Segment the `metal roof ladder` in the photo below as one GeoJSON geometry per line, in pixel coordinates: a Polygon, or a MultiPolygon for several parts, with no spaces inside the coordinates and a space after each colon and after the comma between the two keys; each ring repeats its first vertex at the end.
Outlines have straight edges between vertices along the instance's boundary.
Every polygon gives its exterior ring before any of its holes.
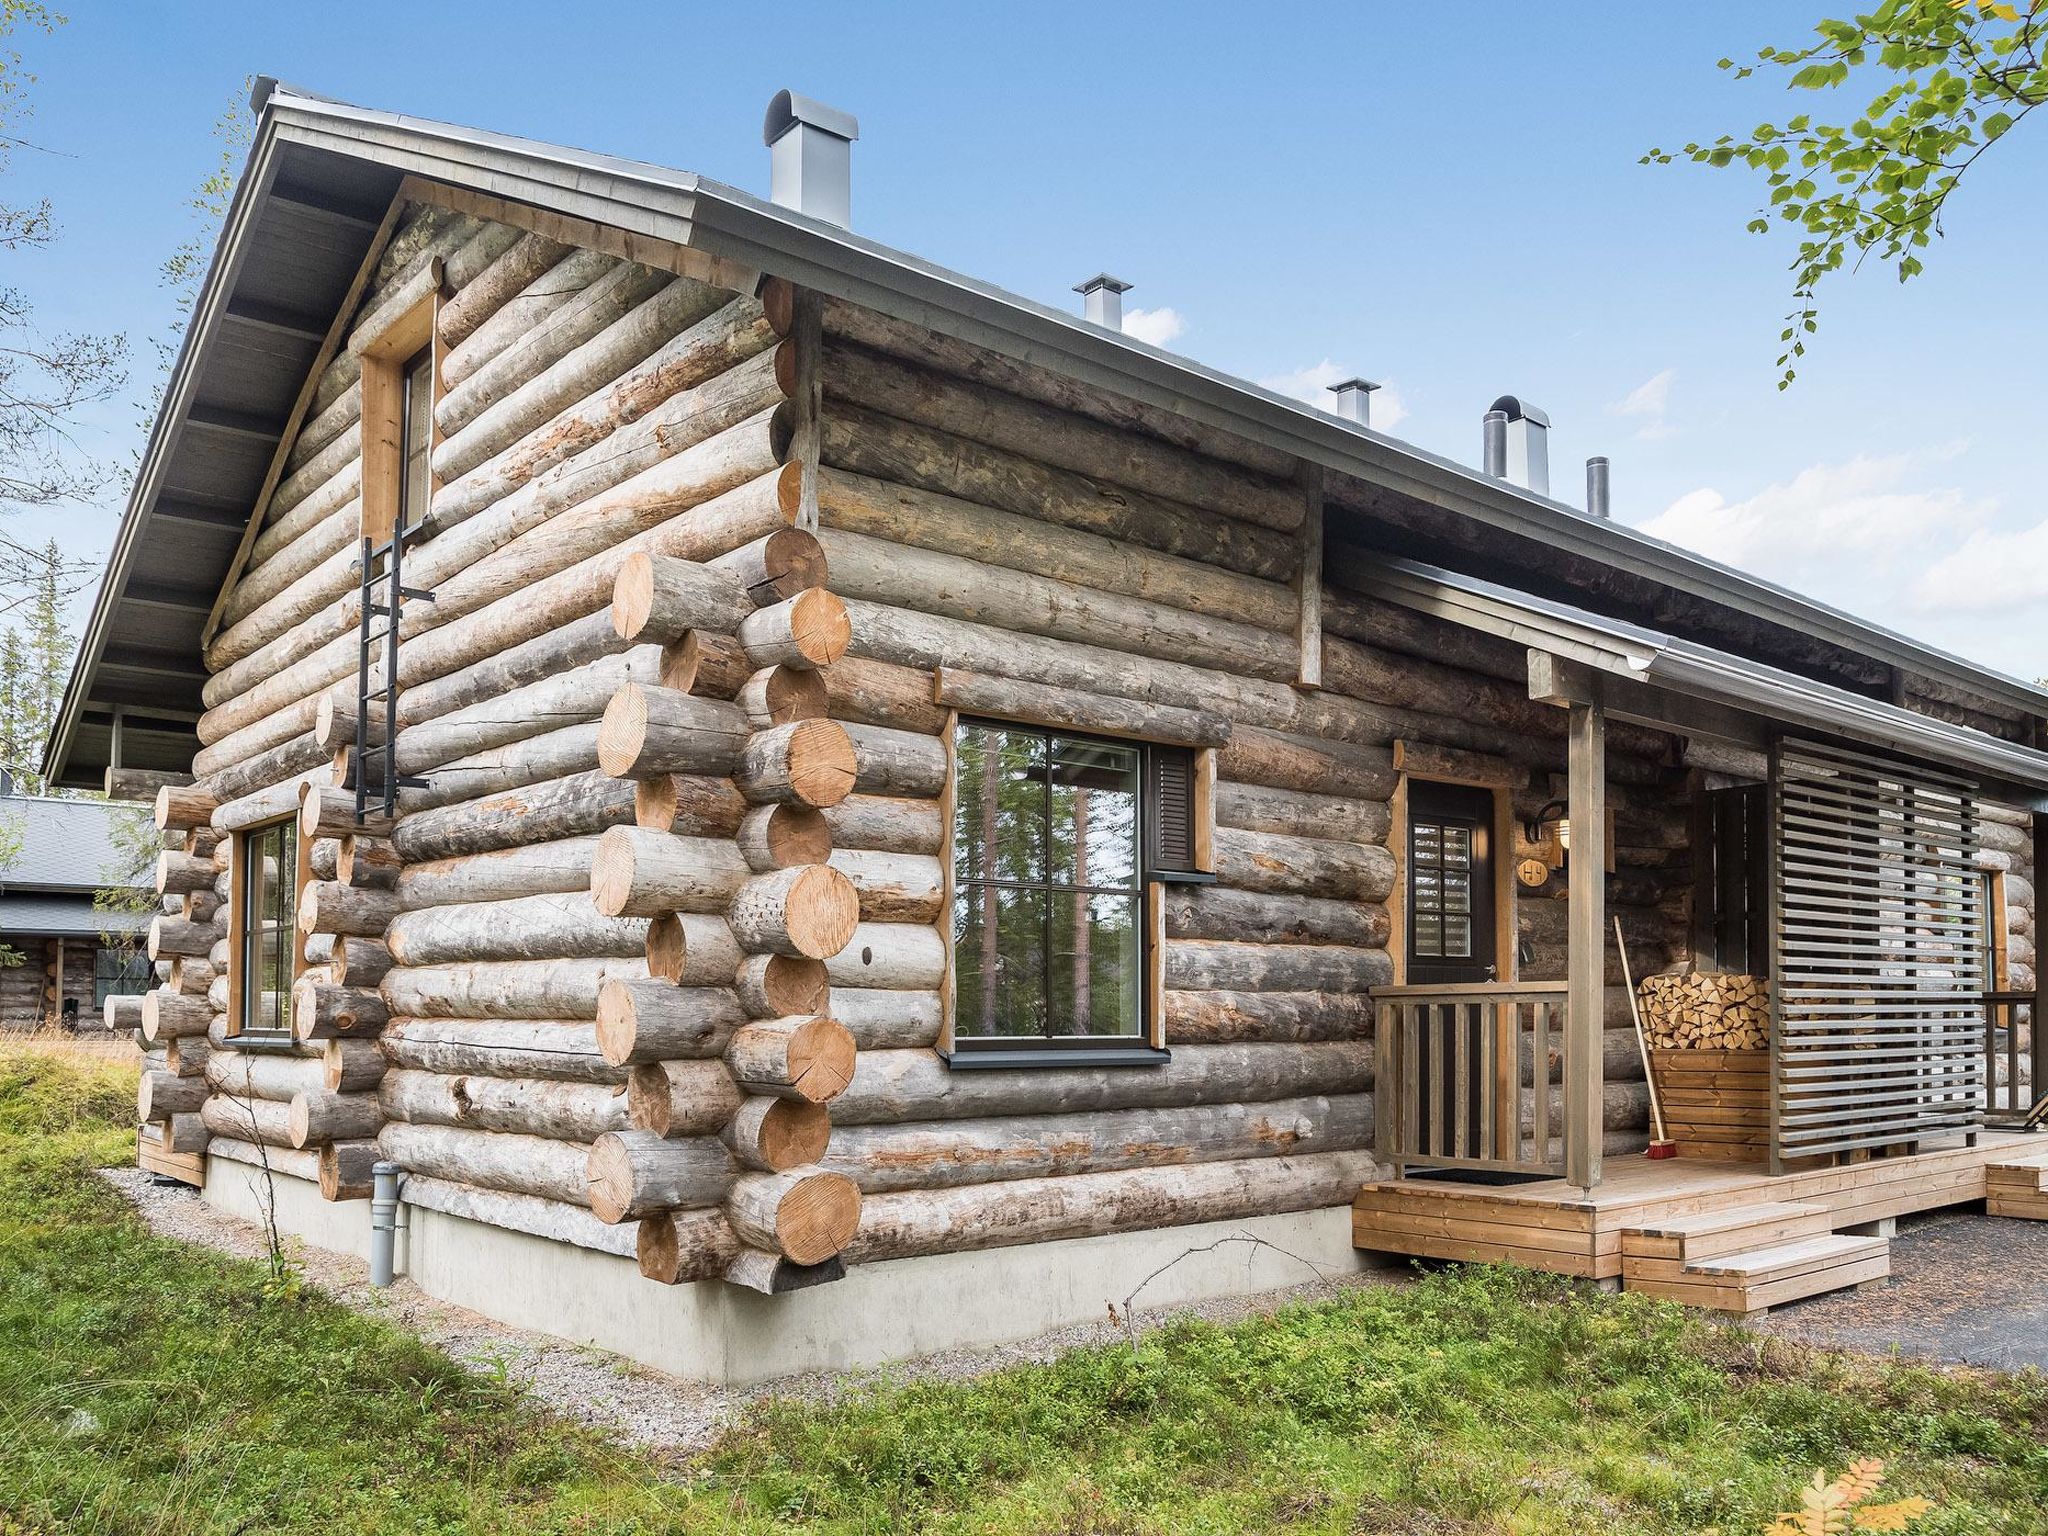
{"type": "Polygon", "coordinates": [[[367,822],[373,801],[381,801],[381,814],[387,823],[395,816],[399,789],[425,787],[426,779],[399,775],[396,759],[399,645],[402,610],[406,601],[433,602],[433,592],[404,586],[402,572],[405,547],[423,529],[420,524],[398,528],[391,538],[380,545],[367,536],[362,540],[357,704],[355,722],[355,749],[350,771],[355,797],[354,814],[358,826],[367,822]],[[382,732],[373,758],[372,709],[381,712],[382,732]],[[373,655],[382,647],[382,680],[373,688],[373,655]]]}

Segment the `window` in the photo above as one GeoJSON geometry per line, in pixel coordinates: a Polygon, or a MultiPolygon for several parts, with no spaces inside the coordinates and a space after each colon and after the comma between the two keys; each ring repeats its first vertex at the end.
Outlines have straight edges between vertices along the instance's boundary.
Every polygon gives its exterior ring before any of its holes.
{"type": "Polygon", "coordinates": [[[1086,1052],[1088,1060],[1160,1060],[1165,1055],[1149,1042],[1147,1008],[1151,883],[1187,871],[1196,851],[1196,778],[1193,752],[1007,724],[965,720],[957,726],[953,837],[953,1062],[974,1065],[1043,1063],[1048,1053],[1086,1052]]]}
{"type": "Polygon", "coordinates": [[[397,525],[400,530],[421,525],[429,508],[432,481],[429,457],[432,442],[433,362],[431,347],[418,352],[402,369],[400,414],[402,439],[397,525]]]}
{"type": "Polygon", "coordinates": [[[1498,968],[1492,844],[1496,797],[1488,788],[1410,779],[1408,786],[1407,843],[1406,980],[1418,984],[1463,984],[1494,980],[1498,968]]]}
{"type": "Polygon", "coordinates": [[[232,922],[235,1005],[232,1021],[237,1034],[287,1034],[291,1031],[290,992],[299,968],[295,910],[299,875],[299,832],[294,819],[260,826],[238,836],[232,922]]]}
{"type": "Polygon", "coordinates": [[[102,1009],[109,996],[142,994],[154,985],[153,967],[144,949],[138,945],[103,945],[95,950],[94,1002],[96,1010],[102,1009]]]}
{"type": "Polygon", "coordinates": [[[1770,974],[1769,905],[1767,874],[1768,798],[1764,784],[1741,784],[1703,791],[1697,833],[1696,899],[1701,908],[1696,940],[1696,961],[1723,971],[1758,976],[1770,974]]]}

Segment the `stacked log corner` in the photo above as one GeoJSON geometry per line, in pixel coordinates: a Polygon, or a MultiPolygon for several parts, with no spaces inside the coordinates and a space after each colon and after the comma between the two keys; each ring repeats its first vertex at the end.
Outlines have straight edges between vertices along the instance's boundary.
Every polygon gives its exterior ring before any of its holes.
{"type": "Polygon", "coordinates": [[[186,784],[165,782],[154,793],[153,821],[165,848],[154,869],[157,906],[145,943],[154,985],[140,996],[109,996],[103,1017],[108,1028],[131,1038],[143,1055],[137,1095],[138,1166],[161,1177],[203,1186],[210,1132],[201,1113],[209,1090],[205,1075],[216,1018],[209,994],[214,977],[213,952],[224,930],[224,861],[216,860],[217,840],[210,827],[213,797],[186,784]]]}
{"type": "MultiPolygon", "coordinates": [[[[822,1166],[831,1139],[830,1106],[853,1079],[856,1040],[834,1015],[826,965],[854,938],[861,902],[852,880],[833,863],[834,839],[824,813],[846,801],[858,776],[858,749],[845,728],[828,717],[829,672],[844,654],[849,629],[816,538],[793,525],[690,559],[635,552],[618,568],[610,614],[620,643],[662,647],[657,683],[627,682],[608,702],[598,741],[603,771],[634,782],[635,825],[605,831],[592,866],[591,899],[601,913],[647,921],[647,975],[606,980],[598,1002],[597,1041],[606,1060],[629,1070],[629,1128],[594,1144],[587,1169],[593,1211],[604,1221],[639,1220],[637,1251],[643,1275],[670,1284],[716,1277],[773,1295],[836,1278],[859,1223],[860,1191],[846,1174],[822,1166]]],[[[780,407],[778,511],[797,524],[815,464],[810,404],[792,397],[780,407]]],[[[791,395],[795,341],[784,335],[775,349],[777,386],[791,395]]]]}

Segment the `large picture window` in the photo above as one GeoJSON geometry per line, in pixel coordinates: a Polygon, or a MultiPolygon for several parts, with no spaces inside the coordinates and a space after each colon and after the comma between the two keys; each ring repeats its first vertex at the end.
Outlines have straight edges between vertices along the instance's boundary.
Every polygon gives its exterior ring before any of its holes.
{"type": "Polygon", "coordinates": [[[1190,753],[1018,725],[963,720],[956,731],[951,938],[954,970],[952,1045],[955,1063],[979,1064],[1032,1051],[1150,1052],[1146,1008],[1148,904],[1162,853],[1175,856],[1193,845],[1190,753]]]}
{"type": "Polygon", "coordinates": [[[150,990],[154,980],[154,970],[145,950],[138,944],[102,944],[95,952],[94,1004],[96,1009],[103,1008],[108,997],[116,995],[138,995],[150,990]]]}
{"type": "Polygon", "coordinates": [[[285,820],[255,828],[240,835],[237,848],[233,919],[236,1008],[234,1023],[239,1034],[290,1034],[290,996],[297,969],[295,913],[299,864],[299,833],[295,820],[285,820]]]}

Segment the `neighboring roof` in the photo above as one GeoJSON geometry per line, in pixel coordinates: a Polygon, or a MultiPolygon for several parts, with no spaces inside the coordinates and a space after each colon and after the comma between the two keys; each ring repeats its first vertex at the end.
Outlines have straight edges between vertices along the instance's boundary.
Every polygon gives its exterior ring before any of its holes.
{"type": "Polygon", "coordinates": [[[150,922],[149,914],[96,911],[91,896],[0,893],[0,941],[18,937],[81,937],[144,933],[150,922]]]}
{"type": "Polygon", "coordinates": [[[1513,590],[1469,575],[1391,557],[1353,578],[1374,596],[1582,664],[1604,674],[1722,706],[1746,716],[1846,738],[1967,771],[1997,790],[2048,812],[2048,753],[1631,623],[1513,590]]]}
{"type": "MultiPolygon", "coordinates": [[[[17,892],[31,888],[42,891],[80,891],[88,894],[118,878],[124,857],[114,837],[117,816],[147,816],[146,808],[107,801],[0,795],[0,831],[20,835],[21,853],[10,863],[0,863],[0,892],[17,892]]],[[[150,870],[135,871],[127,883],[139,888],[149,879],[150,870]]]]}
{"type": "Polygon", "coordinates": [[[186,768],[195,743],[176,711],[195,712],[204,675],[198,639],[318,345],[401,179],[410,173],[691,247],[1215,427],[1509,536],[1527,539],[1686,596],[1951,685],[2021,713],[2048,715],[2048,691],[1964,660],[1789,591],[1304,404],[713,181],[648,164],[356,107],[260,82],[258,132],[131,498],[45,757],[45,772],[62,784],[92,784],[109,759],[113,710],[124,709],[124,766],[186,768]]]}

